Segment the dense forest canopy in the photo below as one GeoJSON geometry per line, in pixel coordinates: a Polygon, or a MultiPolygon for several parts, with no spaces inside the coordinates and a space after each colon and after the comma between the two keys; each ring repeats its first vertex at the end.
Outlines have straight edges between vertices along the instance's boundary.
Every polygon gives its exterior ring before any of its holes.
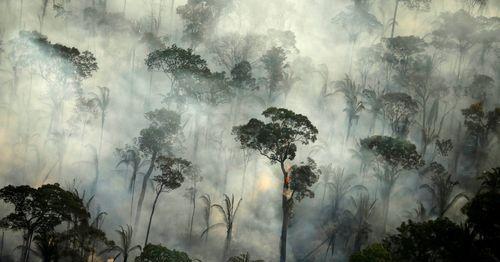
{"type": "Polygon", "coordinates": [[[359,261],[500,261],[500,224],[500,0],[178,0],[0,0],[0,261],[93,261],[359,261]]]}

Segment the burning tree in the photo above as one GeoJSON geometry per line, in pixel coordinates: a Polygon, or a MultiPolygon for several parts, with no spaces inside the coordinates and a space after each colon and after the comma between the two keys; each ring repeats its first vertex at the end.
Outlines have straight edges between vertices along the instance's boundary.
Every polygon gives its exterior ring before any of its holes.
{"type": "Polygon", "coordinates": [[[293,201],[293,196],[298,202],[305,197],[314,197],[314,193],[309,189],[318,179],[316,171],[316,165],[312,159],[308,159],[308,162],[299,166],[295,165],[288,170],[285,167],[285,162],[294,160],[296,155],[297,147],[297,142],[305,145],[315,141],[318,130],[309,120],[305,115],[298,114],[283,108],[270,107],[262,113],[265,118],[269,119],[269,122],[265,123],[253,117],[247,124],[233,127],[233,133],[243,149],[247,148],[255,150],[270,160],[272,164],[279,163],[282,172],[283,178],[282,211],[282,228],[280,242],[280,262],[286,261],[286,249],[287,231],[292,211],[293,201]]]}

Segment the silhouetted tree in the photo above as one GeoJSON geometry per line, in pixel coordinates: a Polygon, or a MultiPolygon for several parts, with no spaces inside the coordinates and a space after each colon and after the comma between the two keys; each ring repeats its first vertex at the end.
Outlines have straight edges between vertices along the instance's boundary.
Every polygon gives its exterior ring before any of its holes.
{"type": "Polygon", "coordinates": [[[266,52],[261,58],[263,64],[267,74],[268,92],[268,103],[272,102],[280,88],[280,85],[284,78],[284,69],[289,66],[286,62],[287,57],[284,49],[280,47],[273,47],[266,52]]]}
{"type": "Polygon", "coordinates": [[[130,218],[132,218],[134,198],[135,192],[135,186],[137,178],[138,173],[140,168],[144,162],[142,160],[142,154],[136,146],[127,145],[123,148],[117,148],[116,153],[119,158],[119,162],[117,163],[117,167],[123,164],[128,166],[132,166],[132,173],[128,189],[131,195],[130,212],[130,218]]]}
{"type": "Polygon", "coordinates": [[[418,103],[410,96],[404,93],[386,93],[381,97],[383,106],[383,110],[385,119],[389,121],[391,128],[393,136],[404,139],[406,138],[410,130],[413,119],[417,112],[419,107],[418,103]]]}
{"type": "Polygon", "coordinates": [[[381,182],[381,187],[380,191],[382,203],[382,212],[383,216],[382,229],[385,233],[389,209],[390,199],[393,188],[402,171],[417,169],[423,166],[424,162],[416,150],[416,146],[410,142],[395,138],[384,136],[372,136],[361,140],[361,146],[366,149],[374,153],[377,165],[380,165],[381,170],[376,170],[375,173],[376,178],[381,182]]]}
{"type": "Polygon", "coordinates": [[[358,85],[347,75],[344,80],[338,82],[338,88],[337,92],[343,93],[346,103],[346,108],[344,108],[344,112],[346,112],[348,121],[346,137],[346,140],[348,140],[350,135],[353,124],[357,124],[359,118],[359,114],[364,108],[363,104],[359,96],[361,91],[358,85]]]}
{"type": "Polygon", "coordinates": [[[226,237],[223,252],[222,260],[225,261],[229,253],[232,237],[233,228],[236,215],[242,200],[241,197],[236,204],[233,194],[231,198],[224,193],[224,201],[222,205],[218,204],[213,204],[212,207],[219,211],[223,218],[223,222],[212,225],[205,230],[202,234],[208,233],[209,230],[215,227],[222,226],[226,227],[226,237]]]}
{"type": "Polygon", "coordinates": [[[190,259],[186,253],[179,251],[169,249],[160,245],[147,244],[143,249],[141,255],[135,258],[135,262],[160,262],[167,261],[186,262],[190,262],[194,261],[190,259]]]}
{"type": "Polygon", "coordinates": [[[167,193],[181,186],[184,181],[184,177],[187,170],[192,164],[188,161],[183,159],[161,156],[155,161],[161,171],[161,175],[156,176],[153,180],[155,187],[155,191],[156,195],[152,207],[151,214],[149,220],[148,227],[146,233],[146,237],[144,246],[148,245],[148,239],[152,221],[157,202],[161,193],[167,193]]]}
{"type": "Polygon", "coordinates": [[[81,200],[72,193],[60,188],[58,184],[47,184],[38,188],[34,188],[27,186],[14,186],[10,185],[0,189],[0,198],[5,202],[14,206],[14,211],[1,219],[0,224],[1,227],[11,229],[16,231],[23,230],[23,242],[21,256],[20,260],[24,262],[29,261],[31,246],[34,236],[38,236],[39,242],[41,237],[46,237],[59,225],[64,221],[70,221],[72,212],[85,213],[87,212],[81,200]]]}
{"type": "Polygon", "coordinates": [[[462,192],[453,195],[455,186],[459,183],[456,181],[452,180],[452,175],[448,173],[442,165],[433,161],[430,165],[430,167],[432,174],[430,179],[432,183],[421,185],[421,188],[425,189],[431,194],[433,205],[431,211],[436,213],[439,217],[443,217],[445,214],[458,200],[463,199],[469,200],[469,198],[466,194],[462,192]]]}
{"type": "Polygon", "coordinates": [[[131,226],[127,225],[126,229],[125,227],[124,229],[121,225],[119,230],[115,230],[119,235],[119,245],[115,245],[108,250],[108,251],[117,253],[114,258],[114,260],[121,256],[123,257],[123,262],[127,262],[129,257],[134,250],[139,250],[141,249],[140,245],[133,245],[133,230],[131,226]]]}
{"type": "Polygon", "coordinates": [[[297,142],[305,145],[315,141],[318,131],[305,115],[297,114],[287,109],[270,107],[262,113],[267,118],[271,121],[266,123],[254,118],[244,125],[233,127],[233,133],[241,144],[242,148],[247,148],[255,150],[267,158],[273,163],[279,163],[282,172],[283,178],[282,213],[282,228],[280,242],[280,262],[286,261],[286,245],[287,233],[290,217],[294,194],[298,201],[306,196],[313,197],[314,193],[307,188],[317,181],[317,177],[314,171],[316,167],[312,159],[308,164],[287,170],[285,167],[285,161],[292,161],[295,157],[297,149],[297,142]],[[304,171],[301,173],[296,170],[304,171]]]}
{"type": "Polygon", "coordinates": [[[172,155],[171,149],[175,141],[175,138],[180,129],[180,117],[176,112],[167,110],[163,108],[146,113],[145,117],[150,121],[149,127],[145,128],[140,131],[140,135],[136,140],[137,145],[142,154],[149,159],[149,166],[143,178],[142,185],[137,207],[135,225],[139,225],[142,207],[149,180],[154,170],[157,159],[162,152],[166,152],[168,155],[172,155]]]}

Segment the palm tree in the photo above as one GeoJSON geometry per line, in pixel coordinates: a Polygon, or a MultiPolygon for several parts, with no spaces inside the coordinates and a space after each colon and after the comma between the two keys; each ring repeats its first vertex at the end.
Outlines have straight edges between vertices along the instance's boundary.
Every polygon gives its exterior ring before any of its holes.
{"type": "Polygon", "coordinates": [[[204,213],[203,217],[205,224],[205,229],[202,234],[201,236],[202,238],[205,233],[205,242],[209,241],[208,240],[210,227],[210,220],[211,216],[212,204],[211,196],[209,194],[205,194],[200,197],[203,201],[205,205],[204,208],[204,213]]]}
{"type": "Polygon", "coordinates": [[[337,167],[332,169],[332,173],[333,175],[330,183],[329,184],[333,194],[333,213],[332,211],[333,216],[337,216],[337,213],[344,198],[348,192],[356,188],[360,187],[360,185],[352,187],[351,182],[355,176],[351,175],[344,175],[344,168],[337,167]]]}
{"type": "Polygon", "coordinates": [[[212,228],[222,226],[226,226],[226,237],[223,254],[223,260],[225,261],[227,257],[229,251],[232,238],[232,232],[235,218],[242,199],[240,199],[235,205],[234,195],[230,198],[224,193],[224,206],[217,204],[211,206],[215,208],[220,212],[223,217],[224,222],[219,223],[212,225],[203,232],[202,236],[206,233],[212,228]]]}
{"type": "Polygon", "coordinates": [[[371,227],[368,221],[372,215],[375,207],[376,199],[371,202],[369,195],[365,194],[359,196],[357,200],[351,197],[353,204],[356,210],[353,216],[352,214],[352,223],[353,221],[352,233],[354,236],[354,242],[353,251],[356,252],[360,251],[363,244],[368,239],[368,235],[371,231],[371,227]]]}
{"type": "Polygon", "coordinates": [[[119,230],[116,230],[120,237],[119,241],[120,245],[115,245],[108,251],[113,251],[117,252],[117,255],[115,256],[113,261],[115,261],[119,256],[123,256],[123,262],[127,262],[129,256],[133,251],[142,249],[140,245],[135,245],[134,247],[132,243],[133,235],[133,230],[131,226],[129,225],[125,228],[124,229],[121,225],[119,230]]]}
{"type": "Polygon", "coordinates": [[[320,181],[317,182],[318,187],[321,186],[323,187],[322,193],[321,206],[323,207],[324,200],[326,195],[327,195],[327,190],[330,185],[330,178],[333,172],[332,164],[331,163],[323,167],[322,165],[320,168],[321,175],[320,177],[320,181]]]}
{"type": "Polygon", "coordinates": [[[440,164],[434,162],[430,164],[434,174],[432,175],[430,184],[424,184],[419,188],[425,189],[431,194],[433,203],[433,208],[430,210],[435,212],[439,217],[443,217],[445,214],[458,200],[463,199],[469,200],[469,197],[465,193],[461,192],[454,195],[453,196],[454,188],[459,183],[452,180],[452,175],[447,172],[440,164]]]}
{"type": "Polygon", "coordinates": [[[347,113],[348,121],[346,139],[348,141],[350,134],[351,130],[354,120],[357,124],[359,117],[359,113],[365,108],[362,102],[359,98],[360,93],[360,89],[352,79],[347,75],[346,75],[345,79],[337,83],[337,88],[338,88],[337,92],[343,93],[346,101],[346,107],[343,111],[347,113]]]}
{"type": "Polygon", "coordinates": [[[229,258],[228,262],[263,262],[263,260],[251,260],[249,253],[247,252],[248,253],[241,254],[241,255],[229,258]]]}
{"type": "Polygon", "coordinates": [[[360,161],[360,170],[359,170],[363,177],[365,176],[369,167],[374,160],[375,158],[374,154],[370,151],[362,147],[359,140],[355,143],[357,144],[356,149],[350,149],[352,156],[360,161]]]}
{"type": "Polygon", "coordinates": [[[105,121],[106,116],[106,112],[110,102],[110,92],[109,88],[105,87],[98,87],[99,91],[99,94],[94,93],[90,93],[95,97],[93,99],[97,105],[101,113],[101,119],[100,134],[98,152],[99,158],[101,154],[102,141],[103,137],[103,132],[105,121]]]}
{"type": "Polygon", "coordinates": [[[122,149],[116,149],[118,155],[120,160],[115,167],[118,167],[124,163],[127,167],[132,165],[132,175],[130,179],[129,187],[128,189],[131,195],[130,212],[130,218],[132,218],[133,212],[133,206],[135,191],[135,186],[138,172],[143,163],[142,158],[140,151],[136,147],[132,146],[127,146],[122,149]]]}

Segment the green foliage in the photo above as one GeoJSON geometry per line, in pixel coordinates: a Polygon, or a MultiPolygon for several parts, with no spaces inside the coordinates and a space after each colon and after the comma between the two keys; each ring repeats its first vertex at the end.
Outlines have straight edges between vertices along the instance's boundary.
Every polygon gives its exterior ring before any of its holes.
{"type": "Polygon", "coordinates": [[[158,167],[161,171],[161,175],[154,177],[153,180],[157,186],[157,192],[170,191],[174,189],[179,188],[184,181],[184,175],[186,171],[190,168],[191,164],[189,161],[179,158],[175,158],[160,156],[156,161],[158,167]]]}
{"type": "MultiPolygon", "coordinates": [[[[364,250],[351,256],[351,261],[373,261],[381,255],[385,260],[380,261],[413,261],[417,262],[424,261],[497,261],[500,257],[497,246],[500,239],[500,213],[498,209],[500,202],[499,184],[500,178],[500,167],[485,172],[478,178],[481,182],[481,188],[473,199],[461,209],[468,216],[464,224],[458,226],[447,218],[443,218],[417,223],[410,220],[401,224],[396,233],[388,236],[381,243],[364,250]]],[[[437,172],[442,172],[444,168],[436,167],[437,172]]]]}
{"type": "Polygon", "coordinates": [[[262,62],[267,73],[268,88],[269,94],[269,100],[273,99],[275,95],[278,91],[280,82],[282,82],[284,78],[284,69],[289,66],[286,62],[287,57],[284,49],[280,47],[273,47],[266,52],[261,58],[261,62],[262,62]]]}
{"type": "Polygon", "coordinates": [[[24,230],[25,232],[36,233],[52,231],[58,225],[65,221],[71,220],[73,214],[88,214],[81,200],[77,198],[74,194],[60,188],[58,184],[48,184],[36,189],[28,186],[14,186],[10,185],[0,189],[0,198],[5,202],[14,206],[14,212],[7,215],[0,220],[0,227],[7,228],[14,230],[24,230]]]}
{"type": "Polygon", "coordinates": [[[202,59],[199,55],[194,54],[192,49],[185,49],[178,47],[175,44],[167,48],[156,50],[148,54],[145,62],[149,70],[158,70],[170,75],[176,80],[177,80],[188,75],[204,76],[210,73],[206,61],[202,59]]]}
{"type": "Polygon", "coordinates": [[[369,246],[361,251],[357,252],[352,255],[351,256],[349,260],[351,262],[391,262],[393,261],[391,257],[391,255],[382,244],[377,243],[369,246]]]}
{"type": "Polygon", "coordinates": [[[72,79],[78,80],[91,77],[92,75],[98,68],[96,60],[94,56],[91,52],[87,51],[80,52],[77,48],[69,47],[59,44],[54,44],[49,41],[47,37],[35,31],[31,32],[25,31],[20,31],[18,41],[28,42],[35,46],[38,52],[32,53],[30,55],[31,61],[37,62],[44,66],[43,70],[47,70],[59,72],[65,77],[72,79]]]}
{"type": "Polygon", "coordinates": [[[146,113],[145,117],[150,121],[150,126],[141,130],[140,135],[137,139],[137,143],[140,150],[146,154],[150,154],[157,153],[164,149],[168,150],[174,143],[176,134],[180,131],[180,115],[173,111],[162,108],[146,113]]]}
{"type": "Polygon", "coordinates": [[[252,69],[251,64],[247,61],[242,61],[235,65],[231,71],[231,86],[233,86],[236,90],[236,92],[240,92],[246,90],[253,90],[257,88],[255,84],[255,78],[253,78],[252,73],[252,69]]]}
{"type": "Polygon", "coordinates": [[[413,118],[418,111],[419,106],[417,102],[409,95],[405,93],[395,92],[390,92],[392,93],[387,93],[382,96],[381,99],[383,106],[384,117],[390,122],[391,127],[393,134],[399,138],[404,138],[408,135],[410,126],[412,124],[413,118]]]}
{"type": "Polygon", "coordinates": [[[417,153],[415,145],[408,141],[390,137],[376,135],[361,140],[361,146],[366,149],[370,150],[377,156],[379,160],[388,165],[395,171],[416,169],[423,166],[424,162],[420,154],[417,153]]]}
{"type": "Polygon", "coordinates": [[[500,167],[497,167],[485,172],[479,177],[481,184],[479,192],[472,200],[463,207],[462,211],[466,214],[468,218],[467,222],[475,233],[479,234],[478,241],[478,245],[485,250],[484,252],[496,258],[496,260],[500,259],[500,252],[497,247],[500,240],[500,212],[498,207],[500,206],[500,167]]]}
{"type": "Polygon", "coordinates": [[[135,262],[189,262],[194,261],[189,258],[187,254],[183,252],[169,249],[160,245],[147,244],[144,248],[140,256],[135,259],[135,262]]]}
{"type": "Polygon", "coordinates": [[[389,236],[383,241],[384,246],[389,250],[394,261],[470,261],[479,258],[477,251],[473,244],[474,237],[466,230],[455,224],[446,218],[440,218],[436,220],[417,223],[412,221],[404,222],[397,229],[397,234],[389,236]]]}
{"type": "Polygon", "coordinates": [[[242,148],[248,148],[256,150],[261,154],[269,159],[272,163],[277,162],[282,163],[286,160],[293,160],[297,149],[296,142],[305,145],[315,141],[318,131],[315,126],[311,123],[307,117],[283,108],[270,107],[263,112],[264,117],[268,118],[271,122],[265,123],[257,119],[253,118],[245,125],[233,127],[233,134],[241,144],[242,148]]]}
{"type": "Polygon", "coordinates": [[[301,165],[292,165],[290,173],[290,190],[292,190],[292,196],[295,196],[296,200],[301,201],[304,197],[314,198],[315,194],[311,189],[310,191],[311,186],[317,182],[319,178],[319,171],[315,162],[310,158],[308,158],[307,163],[301,163],[301,165]]]}
{"type": "Polygon", "coordinates": [[[479,148],[485,147],[489,141],[489,137],[490,133],[496,132],[500,125],[500,107],[486,113],[481,102],[478,103],[473,104],[468,108],[461,110],[464,117],[464,123],[467,129],[470,143],[469,142],[470,150],[473,152],[479,148]]]}

